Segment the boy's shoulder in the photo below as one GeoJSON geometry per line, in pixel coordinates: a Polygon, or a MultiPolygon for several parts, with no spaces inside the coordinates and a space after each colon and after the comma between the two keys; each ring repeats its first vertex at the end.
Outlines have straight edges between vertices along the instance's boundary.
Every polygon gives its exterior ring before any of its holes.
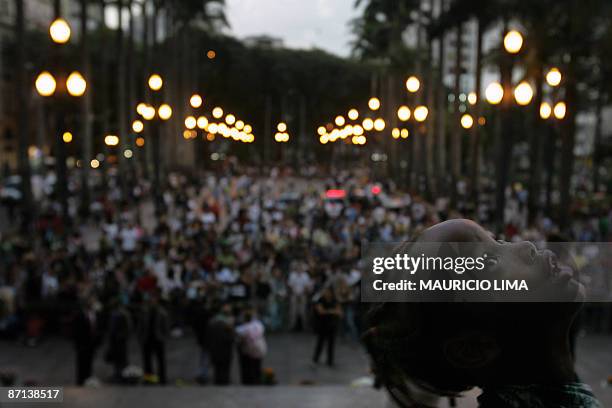
{"type": "Polygon", "coordinates": [[[582,408],[604,408],[596,398],[588,385],[581,383],[569,383],[562,385],[555,386],[549,385],[511,385],[486,389],[478,398],[479,408],[582,408]]]}

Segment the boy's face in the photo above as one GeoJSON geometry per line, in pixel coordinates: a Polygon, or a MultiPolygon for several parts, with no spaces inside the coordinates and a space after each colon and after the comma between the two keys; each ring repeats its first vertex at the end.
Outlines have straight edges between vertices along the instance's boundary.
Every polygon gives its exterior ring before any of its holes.
{"type": "Polygon", "coordinates": [[[467,242],[476,243],[473,247],[477,253],[470,254],[475,257],[485,255],[486,279],[505,280],[525,280],[529,288],[529,296],[524,300],[531,301],[560,300],[579,303],[584,297],[584,288],[576,278],[574,270],[568,265],[562,264],[553,252],[546,250],[539,250],[530,242],[525,241],[513,243],[494,240],[491,234],[474,222],[467,220],[451,220],[453,221],[438,224],[428,229],[419,237],[419,241],[432,242],[467,242]]]}

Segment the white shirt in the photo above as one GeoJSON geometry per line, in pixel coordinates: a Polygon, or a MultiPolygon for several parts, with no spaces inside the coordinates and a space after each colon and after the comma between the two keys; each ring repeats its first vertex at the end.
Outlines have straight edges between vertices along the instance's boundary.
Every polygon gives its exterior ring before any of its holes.
{"type": "Polygon", "coordinates": [[[136,250],[136,248],[138,237],[138,231],[134,228],[125,229],[121,230],[120,235],[122,242],[122,250],[132,252],[136,250]]]}
{"type": "Polygon", "coordinates": [[[310,289],[312,282],[310,276],[305,272],[291,272],[290,274],[288,283],[290,287],[295,295],[303,295],[306,291],[310,289]]]}

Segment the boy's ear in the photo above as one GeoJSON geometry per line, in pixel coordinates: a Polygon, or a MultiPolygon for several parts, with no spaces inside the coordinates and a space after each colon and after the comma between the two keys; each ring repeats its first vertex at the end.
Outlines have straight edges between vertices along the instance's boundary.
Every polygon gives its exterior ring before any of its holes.
{"type": "Polygon", "coordinates": [[[493,362],[501,354],[501,349],[495,338],[486,332],[474,331],[462,333],[447,340],[443,347],[444,354],[448,362],[455,367],[465,369],[473,369],[485,367],[493,362]]]}

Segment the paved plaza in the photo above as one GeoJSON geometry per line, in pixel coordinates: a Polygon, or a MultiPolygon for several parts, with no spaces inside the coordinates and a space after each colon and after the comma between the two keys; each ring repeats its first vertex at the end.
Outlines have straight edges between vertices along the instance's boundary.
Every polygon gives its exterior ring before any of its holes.
{"type": "MultiPolygon", "coordinates": [[[[314,366],[310,361],[314,337],[304,333],[274,334],[269,337],[269,353],[263,366],[274,369],[279,385],[271,387],[243,387],[236,385],[228,387],[198,387],[194,380],[197,369],[198,350],[191,336],[170,340],[168,344],[168,370],[171,387],[108,387],[81,389],[72,386],[74,379],[74,358],[70,342],[60,339],[49,339],[33,349],[11,342],[0,342],[0,369],[9,369],[17,372],[20,382],[26,381],[44,385],[66,385],[64,407],[136,407],[141,406],[150,408],[171,406],[232,408],[237,407],[337,407],[348,406],[352,408],[385,406],[384,395],[367,387],[356,387],[356,380],[362,379],[368,375],[367,358],[361,348],[348,340],[338,340],[337,365],[331,369],[324,365],[314,366]]],[[[612,406],[612,387],[607,386],[606,379],[612,371],[612,336],[588,336],[579,338],[578,359],[578,371],[583,380],[590,384],[605,406],[612,406]]],[[[103,380],[111,375],[111,370],[98,355],[95,366],[96,376],[103,380]]],[[[475,406],[476,390],[458,402],[458,406],[467,408],[475,406]]],[[[131,362],[140,366],[140,357],[136,343],[132,345],[131,362]]],[[[238,384],[238,369],[236,361],[232,374],[234,384],[238,384]]]]}

